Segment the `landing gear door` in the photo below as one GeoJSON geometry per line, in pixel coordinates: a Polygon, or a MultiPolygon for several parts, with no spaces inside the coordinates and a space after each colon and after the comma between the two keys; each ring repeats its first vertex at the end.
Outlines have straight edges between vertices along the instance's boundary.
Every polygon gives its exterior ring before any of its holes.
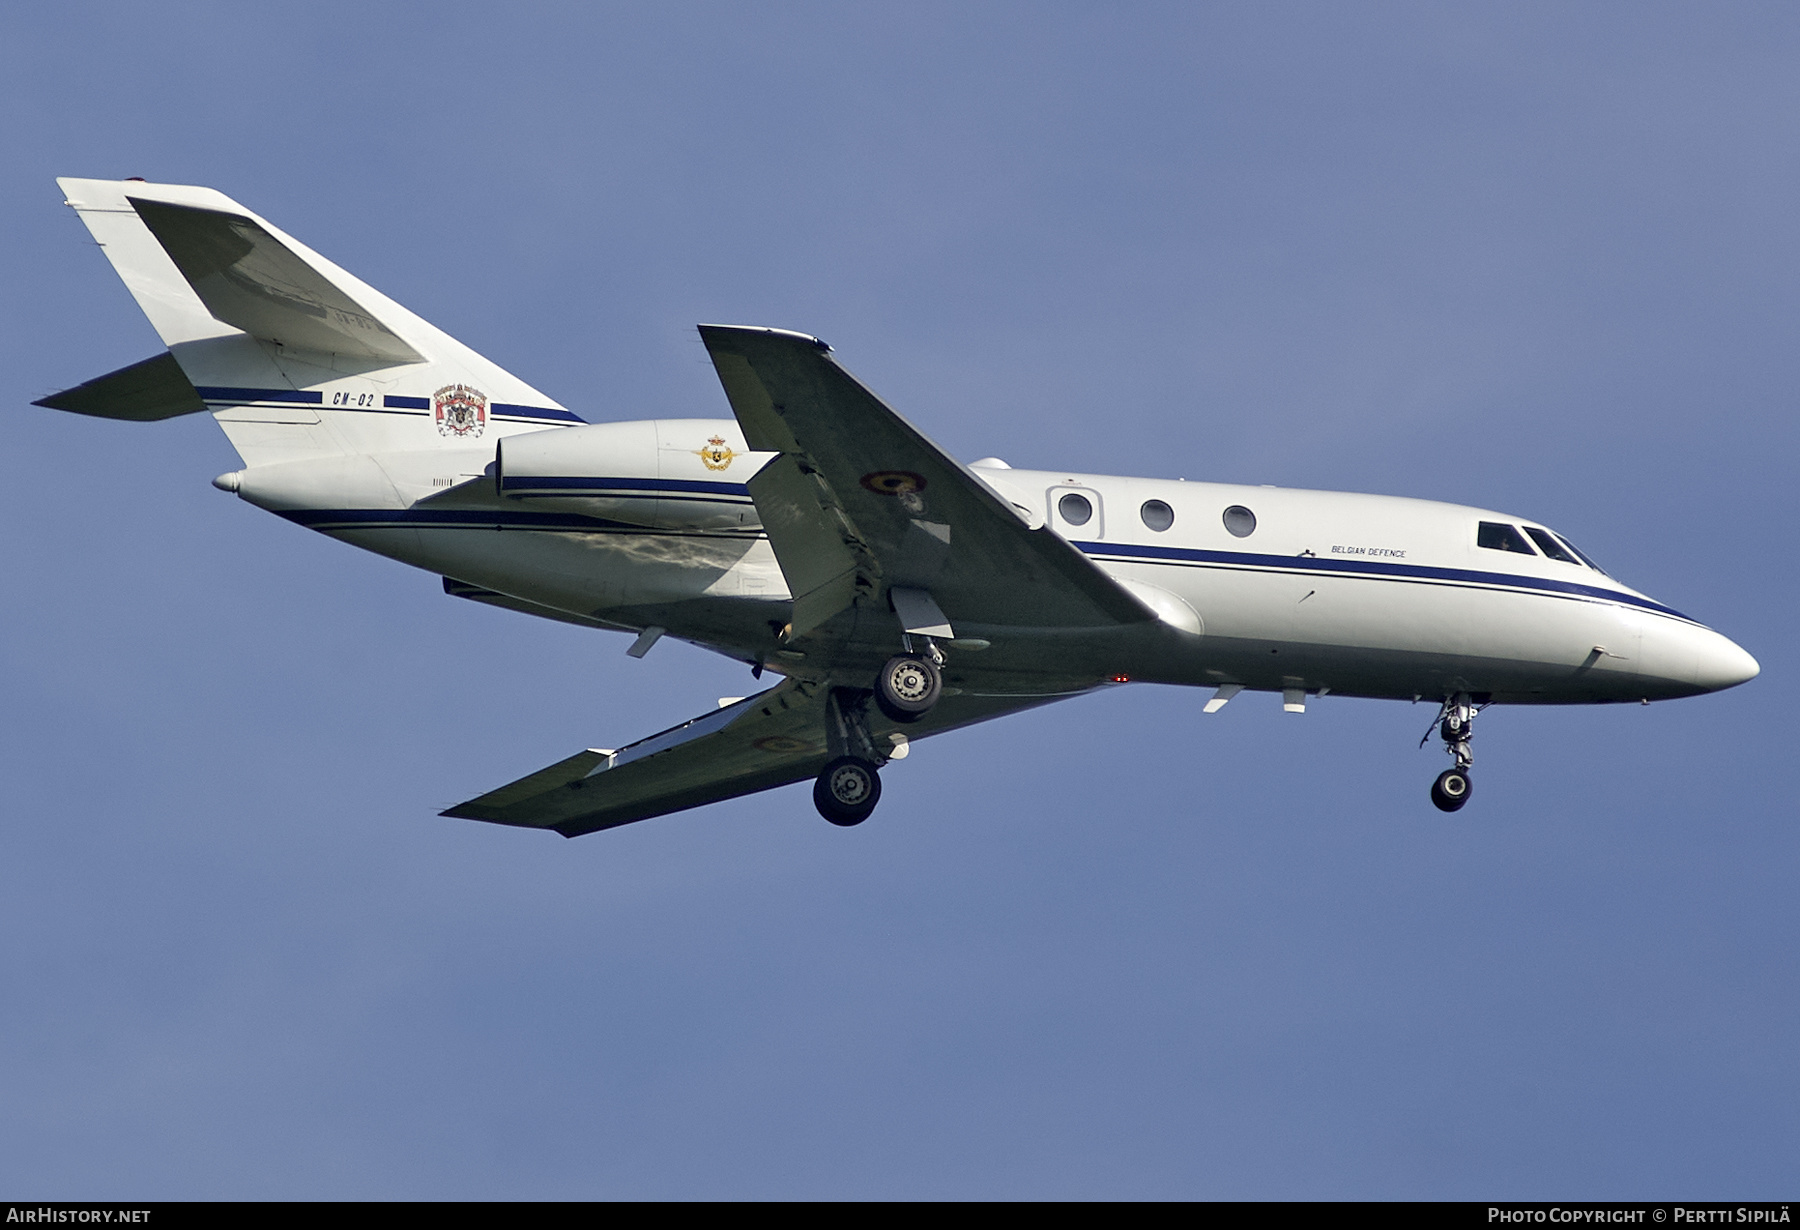
{"type": "Polygon", "coordinates": [[[1065,538],[1077,540],[1104,539],[1104,509],[1100,494],[1089,487],[1071,484],[1060,484],[1049,488],[1047,495],[1048,521],[1065,538]]]}

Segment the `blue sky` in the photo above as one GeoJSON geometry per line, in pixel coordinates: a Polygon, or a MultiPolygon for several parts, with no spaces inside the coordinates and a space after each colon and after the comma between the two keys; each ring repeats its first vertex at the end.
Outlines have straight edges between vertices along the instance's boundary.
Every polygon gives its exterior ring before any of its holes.
{"type": "Polygon", "coordinates": [[[1783,5],[1082,5],[278,6],[179,4],[18,9],[2,17],[5,439],[0,776],[0,1188],[29,1197],[1786,1197],[1800,1146],[1793,675],[1800,300],[1800,13],[1783,5]],[[1126,687],[917,746],[860,829],[831,829],[798,787],[574,841],[437,818],[436,810],[588,745],[616,746],[746,690],[741,668],[671,642],[633,662],[625,642],[446,599],[435,579],[306,533],[209,487],[237,459],[205,418],[122,425],[29,408],[30,399],[156,352],[156,337],[54,189],[59,173],[214,185],[592,420],[727,413],[692,325],[726,319],[814,331],[886,399],[965,459],[1437,497],[1525,514],[1565,531],[1620,578],[1714,625],[1759,657],[1763,677],[1728,694],[1644,708],[1492,710],[1479,725],[1476,800],[1454,819],[1430,808],[1426,708],[1326,698],[1297,719],[1255,695],[1203,719],[1203,693],[1126,687]]]}

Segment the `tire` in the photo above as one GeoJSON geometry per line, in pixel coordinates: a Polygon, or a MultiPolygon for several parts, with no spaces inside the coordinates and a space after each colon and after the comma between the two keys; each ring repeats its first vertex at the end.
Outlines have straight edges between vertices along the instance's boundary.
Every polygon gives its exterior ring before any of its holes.
{"type": "Polygon", "coordinates": [[[941,673],[930,660],[909,655],[899,655],[888,660],[877,676],[875,691],[877,706],[891,721],[909,723],[918,721],[937,703],[942,691],[941,673]]]}
{"type": "Polygon", "coordinates": [[[881,786],[876,766],[857,757],[843,756],[830,761],[816,779],[813,795],[816,808],[825,819],[835,825],[847,827],[859,824],[871,814],[880,798],[881,786]]]}
{"type": "Polygon", "coordinates": [[[1438,809],[1446,813],[1458,811],[1466,804],[1472,792],[1472,783],[1467,771],[1453,768],[1439,775],[1431,789],[1431,800],[1438,809]]]}

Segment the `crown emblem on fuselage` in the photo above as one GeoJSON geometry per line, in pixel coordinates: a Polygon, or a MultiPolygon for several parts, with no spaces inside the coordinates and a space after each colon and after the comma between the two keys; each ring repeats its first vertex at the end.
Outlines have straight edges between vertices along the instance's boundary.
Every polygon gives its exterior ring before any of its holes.
{"type": "Polygon", "coordinates": [[[717,471],[726,470],[737,453],[729,447],[723,437],[715,436],[709,439],[704,447],[695,451],[707,469],[717,471]]]}

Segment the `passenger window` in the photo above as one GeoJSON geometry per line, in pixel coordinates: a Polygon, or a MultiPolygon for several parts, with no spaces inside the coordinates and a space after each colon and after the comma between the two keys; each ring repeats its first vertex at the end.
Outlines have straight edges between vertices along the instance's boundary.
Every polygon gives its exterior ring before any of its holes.
{"type": "Polygon", "coordinates": [[[1148,500],[1141,506],[1140,513],[1143,522],[1149,529],[1159,532],[1168,530],[1174,523],[1174,512],[1168,504],[1159,500],[1148,500]]]}
{"type": "Polygon", "coordinates": [[[1488,549],[1507,551],[1536,556],[1536,553],[1514,526],[1504,523],[1480,522],[1478,530],[1478,546],[1488,549]]]}
{"type": "Polygon", "coordinates": [[[1545,555],[1553,559],[1580,566],[1578,559],[1570,553],[1546,531],[1537,527],[1525,526],[1525,531],[1545,555]]]}
{"type": "Polygon", "coordinates": [[[1078,526],[1084,525],[1092,518],[1093,512],[1092,506],[1085,496],[1074,493],[1069,493],[1062,496],[1058,502],[1058,510],[1064,521],[1071,525],[1078,526]]]}
{"type": "Polygon", "coordinates": [[[1235,537],[1246,538],[1256,530],[1257,521],[1253,511],[1244,506],[1234,505],[1224,510],[1222,517],[1224,527],[1235,537]]]}

